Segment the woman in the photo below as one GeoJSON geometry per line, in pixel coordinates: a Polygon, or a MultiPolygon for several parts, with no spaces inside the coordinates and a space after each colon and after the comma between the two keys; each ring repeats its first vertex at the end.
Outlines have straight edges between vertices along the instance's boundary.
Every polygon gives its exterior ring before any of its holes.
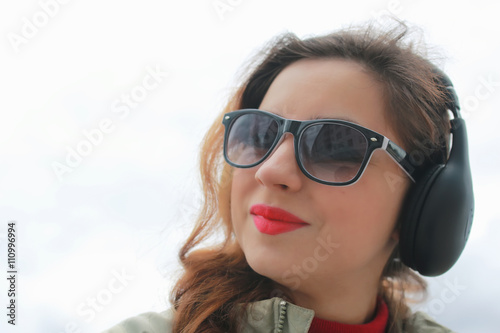
{"type": "MultiPolygon", "coordinates": [[[[452,98],[435,68],[405,43],[406,27],[402,25],[386,34],[371,28],[343,30],[329,35],[301,40],[290,33],[275,39],[259,56],[247,77],[207,133],[201,151],[201,174],[205,201],[194,230],[180,251],[184,272],[171,294],[172,309],[161,314],[149,313],[132,318],[113,328],[110,332],[451,332],[420,313],[412,314],[406,303],[405,292],[425,294],[426,284],[421,277],[402,262],[400,255],[406,242],[400,242],[401,228],[406,228],[406,202],[409,191],[420,183],[427,171],[446,161],[450,128],[448,111],[452,98]],[[201,245],[205,239],[223,230],[223,242],[210,247],[201,245]]],[[[442,274],[456,259],[444,268],[429,268],[430,275],[442,274]]]]}

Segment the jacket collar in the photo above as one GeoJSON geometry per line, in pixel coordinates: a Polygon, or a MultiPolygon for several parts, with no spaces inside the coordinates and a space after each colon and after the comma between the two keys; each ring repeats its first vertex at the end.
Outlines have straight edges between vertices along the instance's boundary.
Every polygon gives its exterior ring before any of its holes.
{"type": "MultiPolygon", "coordinates": [[[[288,302],[278,297],[255,302],[250,304],[246,310],[246,322],[240,333],[255,333],[259,332],[280,333],[307,333],[311,324],[315,314],[313,310],[301,307],[288,302]]],[[[388,332],[412,332],[417,331],[421,332],[446,333],[453,333],[449,329],[436,323],[435,321],[425,314],[420,312],[417,312],[402,321],[397,321],[393,327],[388,328],[388,332]]]]}
{"type": "Polygon", "coordinates": [[[262,332],[284,333],[287,332],[307,333],[314,317],[314,311],[295,305],[277,297],[255,302],[249,305],[246,311],[247,317],[247,321],[241,333],[262,332]]]}

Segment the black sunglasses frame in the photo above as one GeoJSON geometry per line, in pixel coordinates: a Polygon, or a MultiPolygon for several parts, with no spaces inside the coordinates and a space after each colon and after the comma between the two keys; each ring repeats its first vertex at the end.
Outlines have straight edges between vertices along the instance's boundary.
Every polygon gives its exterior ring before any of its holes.
{"type": "Polygon", "coordinates": [[[345,186],[353,184],[358,181],[364,172],[370,160],[373,153],[376,149],[381,149],[387,152],[391,157],[403,170],[414,183],[416,181],[414,176],[416,169],[411,163],[409,154],[400,147],[383,135],[354,123],[342,120],[334,119],[323,119],[302,121],[287,119],[272,113],[266,111],[255,109],[243,109],[224,114],[222,123],[225,125],[224,144],[224,157],[227,163],[234,167],[243,168],[250,168],[258,165],[264,161],[271,154],[287,132],[292,134],[294,138],[295,157],[298,165],[302,172],[309,178],[319,183],[332,186],[345,186]],[[366,152],[358,172],[352,179],[346,182],[332,182],[323,180],[316,177],[309,173],[304,167],[300,159],[299,148],[302,135],[307,128],[317,124],[340,124],[354,129],[360,132],[366,139],[368,144],[366,152]],[[230,130],[235,120],[239,117],[247,114],[259,114],[269,116],[277,122],[278,126],[278,133],[274,141],[268,151],[261,159],[254,163],[249,165],[242,165],[231,162],[227,155],[227,142],[230,130]]]}

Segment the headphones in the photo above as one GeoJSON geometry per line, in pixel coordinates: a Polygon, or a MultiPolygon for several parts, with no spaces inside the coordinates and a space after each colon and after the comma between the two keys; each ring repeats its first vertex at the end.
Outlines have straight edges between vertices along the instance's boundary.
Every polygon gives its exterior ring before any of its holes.
{"type": "Polygon", "coordinates": [[[448,98],[447,108],[453,113],[454,118],[450,120],[452,139],[451,149],[447,163],[435,165],[424,171],[422,175],[409,190],[402,208],[400,219],[401,223],[399,245],[400,258],[403,263],[414,270],[425,276],[437,276],[446,272],[456,263],[466,244],[472,224],[474,209],[474,198],[468,151],[468,142],[465,121],[461,118],[459,101],[452,83],[448,76],[438,69],[434,68],[439,84],[446,88],[445,92],[448,98]]]}

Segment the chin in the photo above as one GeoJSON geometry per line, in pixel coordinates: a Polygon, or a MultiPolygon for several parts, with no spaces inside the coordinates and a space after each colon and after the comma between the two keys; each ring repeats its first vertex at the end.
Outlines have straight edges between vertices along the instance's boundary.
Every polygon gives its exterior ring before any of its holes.
{"type": "Polygon", "coordinates": [[[279,263],[279,259],[273,259],[269,254],[263,253],[258,253],[252,252],[244,255],[250,267],[257,273],[264,276],[276,281],[278,278],[279,280],[281,266],[283,266],[283,262],[279,263]]]}

